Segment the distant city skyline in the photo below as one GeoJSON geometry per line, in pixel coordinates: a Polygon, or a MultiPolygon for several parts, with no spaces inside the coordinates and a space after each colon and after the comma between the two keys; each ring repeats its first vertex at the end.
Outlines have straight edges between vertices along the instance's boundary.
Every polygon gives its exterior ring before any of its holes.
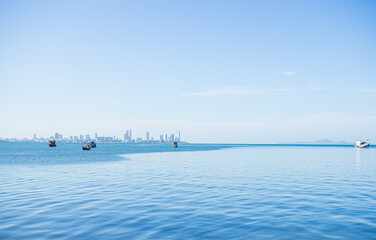
{"type": "Polygon", "coordinates": [[[376,140],[376,34],[374,23],[376,19],[376,1],[367,0],[267,1],[183,1],[126,1],[68,0],[63,2],[40,0],[36,1],[0,1],[0,137],[32,138],[34,133],[44,136],[60,132],[67,136],[87,133],[123,137],[119,130],[132,125],[132,136],[145,139],[147,130],[155,138],[161,139],[160,134],[182,131],[187,142],[234,143],[270,143],[304,141],[313,141],[326,138],[331,140],[352,142],[358,139],[376,140]]]}
{"type": "Polygon", "coordinates": [[[23,137],[23,138],[12,137],[8,138],[4,138],[0,136],[0,141],[38,141],[45,142],[53,139],[58,141],[69,142],[78,142],[91,141],[93,140],[101,142],[122,142],[126,143],[149,142],[181,142],[181,132],[178,130],[176,136],[174,133],[166,134],[168,133],[159,134],[159,138],[151,136],[149,131],[146,131],[146,135],[144,139],[142,137],[138,137],[132,138],[132,131],[133,130],[129,129],[125,131],[123,138],[116,136],[107,136],[96,133],[93,135],[85,133],[85,134],[74,135],[66,136],[60,133],[55,133],[49,137],[45,136],[38,136],[38,134],[34,133],[32,138],[23,137]]]}

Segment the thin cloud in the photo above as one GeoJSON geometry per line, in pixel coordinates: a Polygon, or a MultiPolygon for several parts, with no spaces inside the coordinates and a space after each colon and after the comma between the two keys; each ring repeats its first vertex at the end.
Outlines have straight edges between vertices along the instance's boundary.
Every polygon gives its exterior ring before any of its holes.
{"type": "Polygon", "coordinates": [[[330,90],[325,86],[314,83],[308,83],[308,90],[313,91],[323,91],[330,90]]]}
{"type": "Polygon", "coordinates": [[[355,92],[362,93],[360,92],[367,93],[376,93],[376,88],[363,89],[353,88],[352,89],[346,88],[330,88],[326,86],[318,84],[313,83],[309,83],[304,87],[296,88],[288,87],[290,86],[275,88],[254,88],[250,87],[230,86],[224,86],[216,88],[212,88],[204,91],[187,93],[181,93],[180,96],[200,96],[204,97],[217,96],[247,96],[267,94],[271,94],[287,92],[344,92],[357,93],[355,92]]]}
{"type": "Polygon", "coordinates": [[[55,47],[50,47],[49,50],[54,51],[59,49],[55,47]]]}
{"type": "Polygon", "coordinates": [[[280,74],[288,76],[293,76],[297,74],[296,72],[290,71],[285,71],[280,74]]]}
{"type": "Polygon", "coordinates": [[[249,94],[249,90],[243,88],[237,87],[222,87],[218,88],[215,88],[200,92],[188,93],[184,93],[180,95],[184,96],[209,96],[228,95],[247,95],[249,94]]]}
{"type": "Polygon", "coordinates": [[[358,92],[371,93],[376,93],[376,88],[370,88],[368,89],[359,89],[355,90],[358,92]]]}
{"type": "Polygon", "coordinates": [[[251,88],[235,86],[229,86],[227,87],[223,87],[215,88],[200,92],[186,93],[182,93],[181,96],[212,96],[229,95],[233,95],[244,96],[249,95],[268,94],[281,92],[285,92],[294,91],[294,89],[286,87],[282,88],[251,88]]]}
{"type": "Polygon", "coordinates": [[[357,87],[351,88],[347,88],[339,87],[341,88],[326,87],[326,86],[313,83],[309,83],[308,86],[308,88],[304,89],[300,89],[302,90],[315,91],[325,91],[338,92],[342,92],[347,93],[345,92],[352,93],[376,93],[376,88],[355,88],[357,87]]]}

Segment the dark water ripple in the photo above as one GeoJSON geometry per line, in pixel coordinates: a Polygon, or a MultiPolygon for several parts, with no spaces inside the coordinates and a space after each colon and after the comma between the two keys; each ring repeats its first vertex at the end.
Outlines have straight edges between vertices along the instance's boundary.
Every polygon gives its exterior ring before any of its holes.
{"type": "MultiPolygon", "coordinates": [[[[229,148],[216,151],[186,152],[164,152],[127,155],[124,161],[96,161],[90,164],[65,164],[71,160],[63,160],[63,164],[59,164],[60,158],[48,160],[50,164],[8,164],[12,161],[6,158],[0,169],[0,239],[376,239],[376,149],[361,150],[339,147],[260,147],[229,148]]],[[[24,163],[33,161],[25,158],[24,163]]]]}

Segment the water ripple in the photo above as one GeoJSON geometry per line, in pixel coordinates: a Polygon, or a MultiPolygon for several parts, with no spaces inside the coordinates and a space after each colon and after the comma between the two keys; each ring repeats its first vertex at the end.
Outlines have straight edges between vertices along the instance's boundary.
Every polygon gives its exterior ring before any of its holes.
{"type": "Polygon", "coordinates": [[[354,155],[354,148],[254,147],[213,151],[130,154],[125,161],[97,161],[91,164],[3,165],[0,171],[0,239],[376,239],[376,177],[375,148],[354,155]]]}

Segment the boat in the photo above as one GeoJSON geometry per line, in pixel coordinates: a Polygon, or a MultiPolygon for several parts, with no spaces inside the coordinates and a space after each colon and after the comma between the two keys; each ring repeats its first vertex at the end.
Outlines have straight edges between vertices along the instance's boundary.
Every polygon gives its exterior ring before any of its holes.
{"type": "Polygon", "coordinates": [[[358,140],[357,142],[356,140],[356,144],[355,147],[358,148],[368,148],[370,145],[370,143],[366,141],[362,141],[358,140]]]}
{"type": "Polygon", "coordinates": [[[177,142],[174,142],[173,147],[177,148],[178,147],[177,142]]]}
{"type": "Polygon", "coordinates": [[[82,146],[82,150],[91,150],[91,145],[88,143],[84,142],[84,145],[82,146]]]}
{"type": "Polygon", "coordinates": [[[90,144],[91,148],[96,148],[96,143],[93,141],[91,141],[90,144]]]}
{"type": "Polygon", "coordinates": [[[56,147],[56,141],[54,140],[49,140],[49,145],[48,143],[49,147],[56,147]]]}

